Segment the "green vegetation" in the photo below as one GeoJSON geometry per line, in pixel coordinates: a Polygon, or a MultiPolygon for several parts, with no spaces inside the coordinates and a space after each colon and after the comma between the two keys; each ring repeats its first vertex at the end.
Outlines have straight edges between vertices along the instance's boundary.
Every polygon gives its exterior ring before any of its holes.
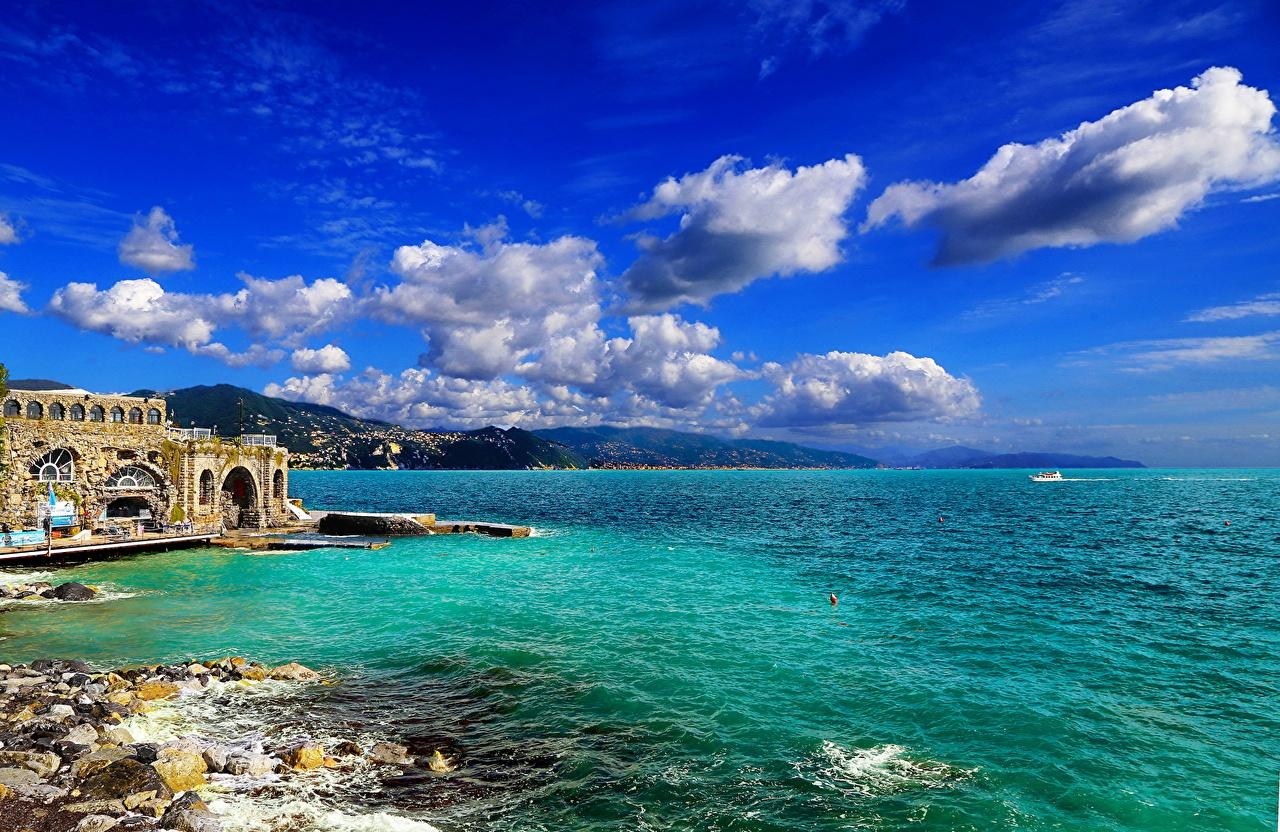
{"type": "Polygon", "coordinates": [[[7,458],[5,441],[7,436],[4,427],[5,423],[2,406],[8,391],[7,383],[8,377],[8,371],[6,366],[0,362],[0,476],[6,471],[7,466],[6,462],[7,458]]]}
{"type": "Polygon", "coordinates": [[[836,468],[868,468],[877,466],[876,460],[850,453],[822,450],[785,442],[752,439],[728,440],[706,435],[652,428],[622,428],[602,426],[591,428],[559,428],[535,431],[535,435],[562,444],[599,467],[631,467],[635,466],[682,467],[836,468]]]}

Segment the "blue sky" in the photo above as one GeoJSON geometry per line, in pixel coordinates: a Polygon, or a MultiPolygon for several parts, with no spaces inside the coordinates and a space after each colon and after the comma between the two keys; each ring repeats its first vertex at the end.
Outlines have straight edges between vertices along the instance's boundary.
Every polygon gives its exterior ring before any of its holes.
{"type": "Polygon", "coordinates": [[[416,426],[649,424],[852,448],[931,447],[958,442],[996,450],[1052,450],[1126,456],[1161,465],[1280,465],[1280,120],[1280,13],[1273,3],[1096,2],[973,4],[899,2],[489,4],[404,8],[402,4],[27,4],[0,19],[0,358],[16,377],[50,377],[101,391],[226,382],[416,426]]]}

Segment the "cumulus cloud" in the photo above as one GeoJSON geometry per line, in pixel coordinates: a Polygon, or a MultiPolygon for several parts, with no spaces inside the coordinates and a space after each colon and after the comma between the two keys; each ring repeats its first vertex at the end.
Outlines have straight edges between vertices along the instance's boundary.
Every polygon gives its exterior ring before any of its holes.
{"type": "Polygon", "coordinates": [[[670,313],[661,315],[635,316],[628,319],[632,337],[610,339],[607,344],[601,373],[606,384],[636,392],[663,406],[671,408],[708,407],[718,387],[746,375],[737,365],[708,354],[720,343],[720,332],[715,328],[699,322],[689,323],[670,313]]]}
{"type": "Polygon", "coordinates": [[[1187,318],[1187,322],[1213,322],[1257,316],[1273,316],[1280,315],[1280,292],[1261,294],[1253,299],[1232,304],[1205,308],[1192,313],[1187,318]]]}
{"type": "Polygon", "coordinates": [[[240,353],[213,339],[217,330],[234,326],[256,339],[272,339],[288,345],[330,326],[349,312],[351,293],[347,286],[329,278],[307,284],[299,275],[274,281],[241,274],[245,287],[237,292],[217,295],[169,292],[152,278],[121,281],[104,290],[91,283],[71,283],[57,290],[50,302],[50,312],[83,329],[103,333],[130,343],[176,347],[235,366],[273,363],[283,358],[283,351],[255,343],[240,353]]]}
{"type": "Polygon", "coordinates": [[[635,311],[657,311],[687,302],[703,305],[716,295],[738,291],[758,279],[824,271],[842,261],[840,245],[849,232],[843,216],[867,177],[858,156],[852,154],[792,171],[777,162],[761,168],[747,168],[741,156],[723,156],[704,170],[658,184],[649,200],[628,212],[626,219],[645,221],[680,213],[679,230],[664,239],[645,234],[637,240],[643,254],[622,276],[635,311]]]}
{"type": "Polygon", "coordinates": [[[763,369],[763,375],[775,388],[753,409],[757,425],[764,427],[827,427],[860,425],[877,422],[950,419],[974,415],[980,407],[980,395],[970,380],[953,376],[931,358],[913,356],[904,352],[894,352],[882,357],[869,354],[833,351],[823,355],[802,354],[788,364],[767,363],[763,369]]]}
{"type": "Polygon", "coordinates": [[[16,244],[19,240],[15,226],[6,214],[0,214],[0,245],[16,244]]]}
{"type": "Polygon", "coordinates": [[[1280,146],[1269,126],[1276,109],[1266,91],[1243,85],[1241,72],[1231,67],[1216,67],[1203,72],[1187,87],[1159,90],[1147,98],[1037,145],[1005,144],[973,177],[956,183],[908,182],[892,185],[870,205],[863,231],[898,220],[908,227],[929,226],[942,232],[934,264],[947,265],[987,262],[1038,248],[1132,242],[1175,226],[1184,213],[1200,205],[1210,192],[1261,185],[1280,179],[1280,146]]]}
{"type": "Polygon", "coordinates": [[[291,366],[296,371],[304,373],[341,373],[350,369],[350,359],[347,353],[339,347],[330,344],[318,349],[303,348],[293,351],[291,358],[291,366]]]}
{"type": "Polygon", "coordinates": [[[512,371],[516,365],[556,338],[574,338],[580,330],[593,328],[601,313],[596,271],[604,261],[593,241],[569,235],[544,244],[505,242],[505,224],[469,230],[477,245],[442,245],[429,240],[417,246],[403,246],[395,251],[390,270],[401,279],[396,285],[378,288],[368,302],[369,314],[386,322],[420,326],[430,343],[425,359],[453,377],[476,379],[491,378],[512,371]]]}
{"type": "Polygon", "coordinates": [[[5,272],[0,272],[0,312],[6,311],[21,314],[26,314],[30,311],[21,297],[22,292],[27,289],[28,285],[11,278],[5,272]]]}
{"type": "Polygon", "coordinates": [[[195,269],[193,246],[189,244],[181,245],[174,221],[160,206],[152,208],[146,217],[135,217],[132,228],[119,244],[118,253],[120,262],[140,269],[152,275],[195,269]]]}

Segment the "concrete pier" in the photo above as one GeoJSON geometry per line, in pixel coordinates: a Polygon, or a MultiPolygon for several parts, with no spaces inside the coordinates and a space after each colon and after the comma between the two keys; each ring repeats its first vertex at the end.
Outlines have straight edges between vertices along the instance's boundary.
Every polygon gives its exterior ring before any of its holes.
{"type": "Polygon", "coordinates": [[[311,516],[317,520],[317,529],[321,534],[338,535],[410,536],[417,535],[467,533],[482,534],[497,537],[521,538],[530,536],[532,529],[528,526],[460,520],[438,520],[434,514],[317,511],[311,511],[311,516]]]}

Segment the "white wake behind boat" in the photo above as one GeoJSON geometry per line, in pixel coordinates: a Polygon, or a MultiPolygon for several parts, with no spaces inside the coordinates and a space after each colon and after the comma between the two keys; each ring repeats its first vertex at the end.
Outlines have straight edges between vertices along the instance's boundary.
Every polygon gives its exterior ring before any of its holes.
{"type": "Polygon", "coordinates": [[[1043,471],[1029,476],[1030,480],[1034,482],[1044,482],[1061,481],[1063,478],[1060,471],[1043,471]]]}

